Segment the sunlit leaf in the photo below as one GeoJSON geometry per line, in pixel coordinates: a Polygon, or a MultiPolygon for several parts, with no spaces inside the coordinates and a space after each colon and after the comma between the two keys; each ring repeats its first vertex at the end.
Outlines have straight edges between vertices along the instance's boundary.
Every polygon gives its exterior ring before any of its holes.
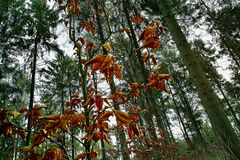
{"type": "Polygon", "coordinates": [[[33,147],[31,145],[29,146],[20,147],[18,150],[21,152],[29,152],[33,151],[33,147]]]}
{"type": "Polygon", "coordinates": [[[113,50],[110,44],[110,42],[106,42],[102,45],[108,52],[113,50]]]}
{"type": "Polygon", "coordinates": [[[86,66],[96,63],[102,63],[104,60],[106,56],[106,55],[100,53],[96,55],[92,58],[92,59],[86,62],[85,65],[86,66]]]}
{"type": "Polygon", "coordinates": [[[20,114],[19,112],[14,111],[12,112],[13,118],[17,118],[20,114]]]}
{"type": "Polygon", "coordinates": [[[150,71],[155,72],[162,72],[164,69],[164,67],[160,66],[162,67],[155,67],[150,71]]]}

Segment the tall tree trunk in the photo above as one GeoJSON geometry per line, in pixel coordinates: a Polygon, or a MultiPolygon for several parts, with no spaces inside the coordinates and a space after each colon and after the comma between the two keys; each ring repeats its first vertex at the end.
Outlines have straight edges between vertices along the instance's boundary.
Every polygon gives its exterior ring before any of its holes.
{"type": "Polygon", "coordinates": [[[240,159],[240,144],[239,140],[226,115],[223,110],[223,106],[218,99],[217,95],[214,92],[209,82],[205,76],[204,72],[203,72],[199,63],[196,59],[197,59],[195,54],[192,50],[187,40],[175,18],[172,11],[170,6],[166,0],[158,0],[156,1],[150,1],[155,4],[156,4],[161,12],[171,34],[173,39],[175,42],[179,51],[183,61],[187,68],[191,78],[192,78],[203,105],[213,127],[215,132],[219,137],[223,143],[226,149],[238,159],[240,159]]]}
{"type": "MultiPolygon", "coordinates": [[[[33,105],[34,99],[35,81],[36,71],[37,55],[38,48],[38,44],[40,41],[40,37],[38,33],[37,32],[34,42],[34,46],[33,53],[32,70],[31,84],[30,89],[30,93],[29,108],[29,112],[32,112],[33,105]]],[[[30,143],[31,135],[31,130],[32,126],[31,128],[32,119],[30,118],[28,118],[27,130],[28,132],[26,139],[26,145],[27,147],[30,143]]]]}

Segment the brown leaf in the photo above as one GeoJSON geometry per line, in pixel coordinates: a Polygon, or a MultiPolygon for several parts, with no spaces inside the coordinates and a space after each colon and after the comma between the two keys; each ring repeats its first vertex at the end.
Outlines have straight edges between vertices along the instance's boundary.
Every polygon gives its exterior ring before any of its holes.
{"type": "Polygon", "coordinates": [[[49,148],[46,152],[45,156],[44,156],[43,160],[62,160],[62,153],[61,149],[52,147],[53,148],[49,148]]]}

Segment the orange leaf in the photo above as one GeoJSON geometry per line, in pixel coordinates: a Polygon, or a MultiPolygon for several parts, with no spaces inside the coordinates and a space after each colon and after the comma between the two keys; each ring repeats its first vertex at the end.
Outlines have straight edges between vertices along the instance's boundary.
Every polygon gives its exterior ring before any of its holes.
{"type": "Polygon", "coordinates": [[[130,139],[132,139],[133,135],[133,133],[129,125],[125,126],[127,127],[127,131],[130,139]]]}
{"type": "Polygon", "coordinates": [[[82,160],[86,158],[87,154],[88,153],[82,153],[78,155],[74,160],[82,160]]]}
{"type": "Polygon", "coordinates": [[[147,26],[141,35],[140,34],[139,41],[142,40],[143,40],[144,44],[143,47],[148,48],[150,48],[155,49],[159,47],[160,41],[159,43],[158,31],[156,27],[151,26],[147,26]]]}
{"type": "Polygon", "coordinates": [[[122,112],[118,110],[113,110],[114,113],[117,119],[122,122],[126,124],[127,123],[129,123],[131,119],[130,120],[130,115],[126,113],[122,112]]]}
{"type": "Polygon", "coordinates": [[[116,92],[113,94],[108,98],[113,99],[114,102],[116,102],[120,99],[121,99],[121,103],[125,103],[126,102],[126,98],[123,92],[116,92]]]}
{"type": "Polygon", "coordinates": [[[112,111],[106,111],[102,113],[101,113],[98,118],[98,122],[102,123],[103,122],[108,120],[111,115],[112,117],[112,111]]]}
{"type": "Polygon", "coordinates": [[[113,69],[115,74],[118,79],[122,80],[123,78],[121,71],[121,69],[119,65],[115,64],[114,63],[113,69]]]}
{"type": "Polygon", "coordinates": [[[139,42],[140,40],[144,40],[148,38],[149,38],[149,35],[151,38],[153,34],[154,36],[157,32],[157,29],[156,28],[151,26],[147,26],[140,36],[139,38],[139,42]]]}
{"type": "Polygon", "coordinates": [[[98,131],[94,131],[92,139],[96,142],[101,139],[102,133],[98,131]]]}
{"type": "Polygon", "coordinates": [[[92,32],[92,34],[94,34],[96,29],[96,26],[94,22],[90,21],[82,21],[80,22],[80,26],[83,30],[84,29],[88,32],[92,32]]]}
{"type": "Polygon", "coordinates": [[[126,27],[120,30],[123,31],[124,33],[124,31],[128,33],[130,33],[130,29],[126,27]]]}
{"type": "Polygon", "coordinates": [[[143,18],[139,16],[134,18],[132,16],[131,20],[132,22],[138,24],[142,22],[143,18]]]}
{"type": "Polygon", "coordinates": [[[144,63],[147,63],[149,59],[149,58],[146,52],[142,55],[142,59],[144,63]]]}
{"type": "Polygon", "coordinates": [[[100,72],[104,73],[106,70],[106,69],[110,68],[109,67],[113,62],[112,56],[108,54],[105,58],[103,62],[102,63],[100,70],[100,72]]]}
{"type": "Polygon", "coordinates": [[[68,7],[67,5],[69,12],[70,12],[76,16],[78,16],[80,13],[80,11],[78,7],[79,3],[78,0],[71,0],[69,1],[68,2],[68,7]]]}
{"type": "Polygon", "coordinates": [[[146,85],[146,89],[147,91],[150,87],[155,86],[155,88],[158,84],[158,80],[157,79],[153,79],[146,85]]]}
{"type": "Polygon", "coordinates": [[[42,134],[38,134],[37,136],[36,134],[32,140],[33,147],[34,146],[38,146],[44,142],[45,138],[46,137],[42,134]]]}
{"type": "Polygon", "coordinates": [[[138,121],[140,118],[139,117],[135,115],[131,115],[130,118],[133,120],[138,121]]]}
{"type": "Polygon", "coordinates": [[[100,69],[102,64],[100,63],[94,63],[92,66],[92,73],[93,73],[98,70],[100,69]]]}
{"type": "Polygon", "coordinates": [[[106,56],[103,54],[98,54],[96,55],[90,60],[85,63],[85,67],[92,64],[97,63],[102,63],[104,60],[106,56]]]}
{"type": "Polygon", "coordinates": [[[160,66],[162,67],[155,67],[150,71],[155,72],[162,72],[164,69],[164,67],[160,66]]]}
{"type": "Polygon", "coordinates": [[[140,85],[137,83],[132,83],[130,84],[132,95],[131,93],[132,97],[138,97],[140,93],[140,88],[144,86],[142,84],[140,85]]]}
{"type": "Polygon", "coordinates": [[[62,154],[61,149],[52,147],[47,150],[43,160],[61,160],[62,158],[62,154]]]}
{"type": "Polygon", "coordinates": [[[103,106],[103,100],[100,94],[97,94],[95,98],[95,103],[98,109],[98,113],[99,112],[102,110],[103,106]]]}
{"type": "Polygon", "coordinates": [[[84,153],[79,154],[74,160],[82,160],[86,158],[87,157],[92,158],[96,158],[97,156],[97,152],[93,151],[92,152],[84,153]]]}
{"type": "Polygon", "coordinates": [[[33,111],[37,111],[43,108],[48,108],[46,106],[39,104],[35,104],[33,107],[33,111]]]}
{"type": "Polygon", "coordinates": [[[109,127],[108,122],[103,122],[99,121],[98,128],[101,130],[99,131],[109,132],[109,127]]]}
{"type": "Polygon", "coordinates": [[[137,124],[136,123],[132,123],[130,124],[129,125],[129,126],[131,130],[134,134],[134,135],[139,136],[140,134],[139,128],[137,124]]]}
{"type": "Polygon", "coordinates": [[[166,86],[164,82],[160,82],[158,86],[157,87],[158,90],[163,90],[167,92],[169,92],[166,88],[166,86]]]}
{"type": "MultiPolygon", "coordinates": [[[[151,60],[152,58],[152,62],[155,66],[157,64],[156,60],[154,56],[155,55],[150,55],[151,60]]],[[[156,46],[156,48],[157,48],[157,47],[156,46]]]]}
{"type": "Polygon", "coordinates": [[[169,74],[158,74],[157,80],[158,79],[159,80],[163,80],[163,79],[167,80],[171,78],[171,75],[169,74]]]}
{"type": "Polygon", "coordinates": [[[94,47],[94,44],[90,42],[88,44],[87,42],[86,49],[89,54],[90,53],[94,47]]]}

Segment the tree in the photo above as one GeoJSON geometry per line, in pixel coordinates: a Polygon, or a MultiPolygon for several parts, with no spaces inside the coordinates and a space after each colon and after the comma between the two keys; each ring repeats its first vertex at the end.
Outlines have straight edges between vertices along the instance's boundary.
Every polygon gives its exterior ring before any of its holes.
{"type": "Polygon", "coordinates": [[[206,78],[197,59],[195,54],[192,50],[187,40],[177,22],[171,10],[171,8],[168,2],[164,0],[160,0],[156,2],[150,1],[144,1],[150,4],[154,4],[159,7],[157,11],[158,12],[160,11],[171,34],[173,39],[177,46],[180,53],[182,59],[187,68],[192,79],[195,85],[202,102],[202,103],[216,133],[219,137],[225,146],[229,153],[233,153],[234,157],[240,158],[239,152],[240,146],[239,140],[224,112],[222,104],[219,101],[216,95],[213,90],[210,86],[209,82],[206,78]]]}

